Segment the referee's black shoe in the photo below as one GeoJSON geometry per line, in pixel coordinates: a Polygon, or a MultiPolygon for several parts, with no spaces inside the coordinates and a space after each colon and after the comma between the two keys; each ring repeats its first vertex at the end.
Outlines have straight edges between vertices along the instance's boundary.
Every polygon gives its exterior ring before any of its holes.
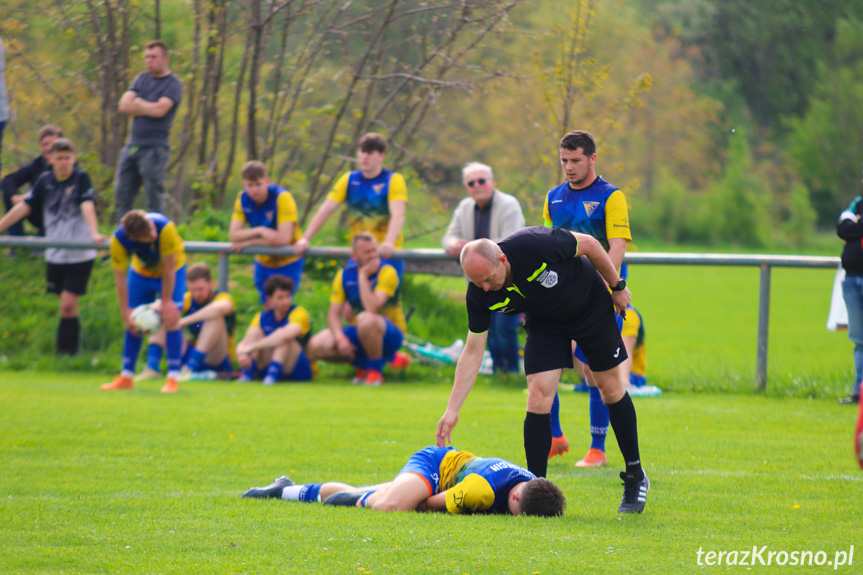
{"type": "Polygon", "coordinates": [[[294,482],[286,476],[281,476],[268,486],[264,487],[253,487],[246,491],[242,496],[244,498],[281,498],[283,490],[286,487],[294,485],[294,482]]]}
{"type": "Polygon", "coordinates": [[[646,473],[643,472],[643,478],[639,480],[634,476],[628,475],[624,472],[620,472],[620,476],[624,483],[624,491],[622,499],[618,509],[618,513],[641,513],[646,505],[646,497],[650,487],[650,483],[646,473]]]}

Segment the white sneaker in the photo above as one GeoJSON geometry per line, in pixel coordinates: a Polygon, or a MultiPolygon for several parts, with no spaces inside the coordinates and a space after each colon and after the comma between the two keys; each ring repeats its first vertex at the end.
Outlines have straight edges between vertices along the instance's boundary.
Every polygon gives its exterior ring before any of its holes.
{"type": "Polygon", "coordinates": [[[133,381],[137,382],[162,378],[162,374],[158,371],[152,369],[148,366],[145,366],[143,370],[138,374],[134,376],[133,381]]]}
{"type": "Polygon", "coordinates": [[[192,380],[194,376],[194,372],[193,372],[185,365],[181,370],[177,379],[179,383],[180,382],[187,382],[192,380]]]}
{"type": "Polygon", "coordinates": [[[192,372],[190,380],[193,381],[212,381],[218,378],[218,372],[211,370],[204,370],[197,372],[192,372]]]}

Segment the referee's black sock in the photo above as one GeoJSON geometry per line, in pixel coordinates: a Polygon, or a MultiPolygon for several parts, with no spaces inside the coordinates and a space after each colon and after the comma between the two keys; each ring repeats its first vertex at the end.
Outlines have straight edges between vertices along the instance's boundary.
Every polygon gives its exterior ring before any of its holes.
{"type": "Polygon", "coordinates": [[[637,421],[635,408],[627,391],[617,403],[607,404],[610,423],[614,431],[621,452],[626,464],[626,474],[634,476],[640,480],[642,476],[642,471],[638,444],[637,421]]]}
{"type": "Polygon", "coordinates": [[[548,456],[552,442],[551,421],[549,413],[542,414],[527,412],[524,422],[524,444],[528,469],[538,477],[546,477],[548,456]]]}
{"type": "Polygon", "coordinates": [[[58,354],[76,355],[79,351],[80,339],[80,325],[78,317],[66,318],[61,317],[57,333],[56,350],[58,354]]]}

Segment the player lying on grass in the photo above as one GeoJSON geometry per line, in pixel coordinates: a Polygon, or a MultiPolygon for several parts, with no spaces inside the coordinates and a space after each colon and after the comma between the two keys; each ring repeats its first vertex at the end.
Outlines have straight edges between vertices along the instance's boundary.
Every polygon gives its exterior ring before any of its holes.
{"type": "Polygon", "coordinates": [[[555,484],[503,459],[478,457],[467,451],[459,451],[453,447],[429,447],[415,452],[392,482],[364,487],[355,487],[342,483],[332,482],[297,485],[285,476],[278,478],[270,486],[249,489],[242,496],[246,498],[278,498],[290,501],[315,502],[321,501],[326,505],[365,507],[383,511],[446,511],[452,513],[503,513],[533,515],[551,517],[563,515],[566,505],[565,496],[555,484]]]}

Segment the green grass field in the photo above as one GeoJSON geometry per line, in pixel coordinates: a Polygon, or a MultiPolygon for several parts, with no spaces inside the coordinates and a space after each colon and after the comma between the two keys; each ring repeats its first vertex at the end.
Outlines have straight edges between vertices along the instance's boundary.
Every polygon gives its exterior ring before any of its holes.
{"type": "MultiPolygon", "coordinates": [[[[854,565],[840,567],[838,572],[859,573],[863,540],[859,526],[863,475],[853,459],[850,437],[857,411],[834,401],[718,394],[669,394],[658,399],[637,399],[643,460],[652,482],[647,509],[642,516],[618,516],[620,455],[611,443],[609,468],[579,471],[572,466],[588,443],[586,395],[563,394],[563,421],[574,450],[550,463],[549,474],[566,492],[569,506],[563,519],[382,513],[306,504],[240,499],[242,491],[286,472],[298,482],[338,479],[361,484],[389,479],[413,451],[430,443],[449,393],[449,381],[428,370],[412,368],[410,375],[378,389],[357,388],[336,380],[270,387],[215,382],[185,384],[175,397],[158,394],[159,382],[144,383],[131,392],[99,392],[103,378],[84,374],[3,372],[0,381],[0,446],[4,461],[0,484],[0,573],[658,573],[695,573],[698,549],[732,551],[767,545],[771,551],[825,551],[832,561],[835,552],[857,547],[854,565]]],[[[525,397],[519,385],[497,385],[483,378],[469,399],[453,438],[457,447],[522,462],[521,433],[525,397]]],[[[827,567],[757,567],[764,573],[818,573],[827,567]]],[[[715,571],[745,571],[746,567],[722,568],[715,571]]]]}

